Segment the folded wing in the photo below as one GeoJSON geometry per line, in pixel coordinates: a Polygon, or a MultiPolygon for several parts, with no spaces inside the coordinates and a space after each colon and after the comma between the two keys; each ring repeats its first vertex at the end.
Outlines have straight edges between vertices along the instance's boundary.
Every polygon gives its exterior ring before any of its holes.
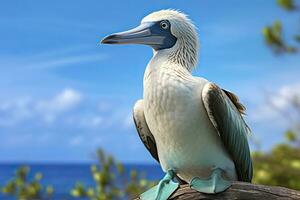
{"type": "Polygon", "coordinates": [[[144,114],[143,100],[138,100],[135,105],[134,108],[133,113],[133,117],[137,131],[141,140],[154,159],[158,162],[159,162],[159,158],[158,157],[156,143],[154,138],[151,132],[148,127],[144,114]]]}
{"type": "Polygon", "coordinates": [[[210,120],[218,132],[219,136],[232,159],[235,164],[235,166],[239,181],[251,182],[253,173],[252,164],[247,136],[250,131],[242,116],[245,110],[243,106],[239,102],[237,97],[233,94],[227,91],[224,91],[216,85],[212,83],[207,83],[204,87],[202,91],[202,99],[210,120]]]}

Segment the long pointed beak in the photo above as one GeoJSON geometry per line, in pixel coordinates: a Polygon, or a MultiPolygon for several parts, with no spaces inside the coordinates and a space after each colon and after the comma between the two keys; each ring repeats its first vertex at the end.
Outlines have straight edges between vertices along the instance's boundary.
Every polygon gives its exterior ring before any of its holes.
{"type": "Polygon", "coordinates": [[[139,26],[133,29],[123,32],[113,34],[105,37],[101,42],[103,44],[144,44],[153,46],[156,45],[162,45],[165,37],[163,36],[158,35],[154,34],[151,32],[151,27],[155,24],[150,22],[148,23],[143,23],[139,26]]]}

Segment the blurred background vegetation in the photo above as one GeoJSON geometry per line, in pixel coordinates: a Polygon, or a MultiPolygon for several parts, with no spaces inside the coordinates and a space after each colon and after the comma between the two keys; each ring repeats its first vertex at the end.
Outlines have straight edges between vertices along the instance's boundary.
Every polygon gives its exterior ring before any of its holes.
{"type": "Polygon", "coordinates": [[[128,199],[132,199],[136,197],[144,191],[156,184],[156,182],[146,180],[142,174],[140,174],[135,170],[130,170],[130,177],[126,177],[124,170],[124,166],[120,163],[115,161],[115,160],[111,155],[107,155],[102,149],[98,149],[97,153],[98,161],[99,161],[98,165],[91,165],[91,173],[93,178],[95,182],[95,186],[86,188],[82,183],[78,182],[76,184],[70,193],[74,197],[80,198],[84,197],[88,198],[92,200],[108,200],[122,198],[128,199]]]}
{"type": "MultiPolygon", "coordinates": [[[[298,190],[300,190],[300,96],[293,96],[288,99],[294,119],[290,121],[290,129],[284,133],[286,140],[272,148],[269,152],[257,151],[252,153],[254,165],[254,175],[253,182],[259,184],[282,186],[298,190]]],[[[77,182],[71,190],[69,195],[75,198],[82,198],[94,200],[127,199],[132,199],[157,183],[154,181],[145,180],[145,175],[134,170],[131,171],[129,177],[127,177],[122,164],[116,161],[111,155],[107,155],[101,148],[97,152],[98,164],[91,165],[91,175],[94,181],[94,187],[85,187],[82,182],[77,182]]],[[[31,180],[29,175],[30,169],[28,166],[22,166],[16,172],[14,177],[1,187],[1,192],[6,195],[13,196],[19,199],[50,199],[55,189],[51,186],[43,186],[40,182],[43,176],[42,173],[36,173],[31,180]]],[[[276,55],[289,54],[295,55],[299,53],[300,37],[300,26],[297,33],[294,33],[293,38],[286,38],[284,34],[284,26],[280,20],[276,20],[270,25],[264,27],[262,31],[263,37],[267,45],[276,55]]],[[[276,0],[277,4],[285,12],[299,12],[300,7],[295,0],[276,0]]],[[[283,116],[283,120],[285,120],[286,116],[283,116]]],[[[284,114],[289,116],[289,113],[284,114]]]]}
{"type": "MultiPolygon", "coordinates": [[[[284,35],[284,26],[279,19],[277,19],[270,25],[263,28],[263,35],[266,43],[276,54],[297,53],[299,52],[300,38],[300,30],[298,27],[298,32],[294,33],[292,37],[287,39],[284,35]]],[[[296,1],[292,0],[277,0],[277,2],[278,6],[287,12],[289,12],[292,14],[295,12],[299,12],[300,7],[299,6],[296,1]]],[[[300,19],[296,19],[294,20],[298,20],[300,19]]]]}
{"type": "MultiPolygon", "coordinates": [[[[289,104],[289,111],[282,111],[273,104],[273,109],[277,110],[282,113],[282,120],[287,120],[290,124],[290,129],[285,132],[286,141],[273,147],[270,152],[260,152],[262,151],[253,152],[252,156],[254,164],[254,177],[253,181],[254,183],[270,185],[277,185],[300,190],[300,96],[295,95],[288,98],[290,99],[286,99],[289,104]]],[[[293,38],[286,38],[284,34],[284,26],[279,19],[272,24],[263,28],[263,36],[266,43],[276,55],[289,54],[293,54],[290,56],[298,56],[299,52],[300,38],[300,23],[298,28],[298,32],[294,33],[293,38]]],[[[294,13],[299,11],[300,8],[298,2],[293,0],[277,0],[277,5],[286,12],[294,13]]],[[[299,21],[300,19],[294,19],[299,21]]]]}
{"type": "Polygon", "coordinates": [[[285,134],[286,138],[286,143],[277,144],[270,152],[253,152],[252,157],[254,164],[254,174],[253,183],[278,186],[282,186],[298,190],[300,190],[300,146],[299,133],[292,130],[288,130],[285,134]]]}
{"type": "Polygon", "coordinates": [[[35,174],[33,179],[31,180],[30,181],[29,176],[30,168],[26,166],[22,166],[15,172],[15,176],[10,180],[8,181],[6,185],[1,188],[2,193],[7,195],[16,197],[16,198],[21,200],[36,199],[51,199],[54,190],[52,186],[43,186],[40,182],[42,178],[42,173],[39,172],[35,174]]]}
{"type": "MultiPolygon", "coordinates": [[[[150,181],[144,178],[146,175],[135,170],[131,170],[128,178],[123,165],[116,161],[112,156],[105,153],[102,149],[98,149],[97,154],[98,164],[91,165],[91,175],[94,181],[94,187],[87,187],[82,183],[79,180],[70,191],[70,196],[80,199],[81,198],[93,200],[102,200],[125,199],[133,199],[143,192],[157,184],[157,181],[150,181]]],[[[34,175],[32,180],[29,179],[30,175],[30,167],[26,166],[18,168],[14,177],[10,180],[1,188],[1,192],[6,195],[21,200],[30,200],[45,199],[43,200],[51,199],[54,189],[52,186],[43,186],[40,181],[41,181],[43,175],[39,172],[34,175]]]]}

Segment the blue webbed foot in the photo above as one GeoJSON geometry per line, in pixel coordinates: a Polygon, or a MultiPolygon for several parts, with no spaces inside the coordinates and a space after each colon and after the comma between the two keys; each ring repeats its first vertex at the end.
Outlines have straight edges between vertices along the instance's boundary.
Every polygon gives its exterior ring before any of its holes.
{"type": "Polygon", "coordinates": [[[178,187],[180,183],[176,183],[172,181],[175,175],[174,171],[173,170],[169,170],[163,179],[157,185],[140,195],[140,199],[143,200],[167,200],[178,187]]]}
{"type": "Polygon", "coordinates": [[[193,178],[190,183],[190,187],[200,192],[205,193],[212,194],[222,192],[224,191],[232,185],[231,181],[226,180],[222,178],[222,170],[219,168],[217,168],[213,170],[212,173],[209,178],[205,179],[201,179],[197,177],[193,178]]]}

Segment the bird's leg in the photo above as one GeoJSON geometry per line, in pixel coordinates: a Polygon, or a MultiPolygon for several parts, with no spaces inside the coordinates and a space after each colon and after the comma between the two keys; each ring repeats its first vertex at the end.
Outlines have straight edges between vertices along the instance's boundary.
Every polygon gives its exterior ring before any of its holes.
{"type": "Polygon", "coordinates": [[[200,192],[205,193],[212,194],[222,192],[224,191],[231,186],[232,182],[227,180],[223,179],[222,174],[223,170],[219,168],[214,168],[212,171],[211,175],[207,178],[205,179],[201,179],[197,177],[195,177],[191,180],[190,185],[190,187],[200,192]]]}
{"type": "Polygon", "coordinates": [[[179,184],[172,181],[175,176],[175,172],[172,170],[168,170],[167,174],[165,176],[156,186],[152,188],[140,195],[140,199],[143,200],[167,200],[176,189],[178,188],[179,184]]]}

